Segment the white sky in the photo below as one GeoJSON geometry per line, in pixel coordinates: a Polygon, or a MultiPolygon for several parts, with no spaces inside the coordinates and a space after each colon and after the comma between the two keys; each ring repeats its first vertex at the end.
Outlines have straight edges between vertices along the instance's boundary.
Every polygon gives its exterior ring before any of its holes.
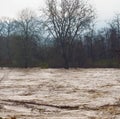
{"type": "Polygon", "coordinates": [[[23,9],[28,8],[32,9],[36,11],[41,7],[39,6],[42,6],[45,0],[0,0],[0,17],[8,17],[13,18],[17,16],[18,12],[19,12],[23,9]]]}
{"type": "Polygon", "coordinates": [[[113,18],[115,14],[120,13],[120,0],[90,0],[94,7],[95,7],[97,14],[98,19],[96,20],[100,22],[100,24],[103,24],[104,21],[107,22],[113,18]]]}
{"type": "MultiPolygon", "coordinates": [[[[8,17],[12,17],[10,18],[16,17],[18,12],[23,9],[26,8],[32,8],[34,10],[38,10],[40,7],[41,6],[43,7],[44,5],[42,4],[46,1],[44,0],[0,0],[0,17],[4,17],[2,16],[8,17]]],[[[120,14],[120,0],[90,0],[96,10],[98,18],[98,21],[102,23],[102,22],[106,20],[107,21],[114,16],[114,14],[119,12],[120,14]]]]}

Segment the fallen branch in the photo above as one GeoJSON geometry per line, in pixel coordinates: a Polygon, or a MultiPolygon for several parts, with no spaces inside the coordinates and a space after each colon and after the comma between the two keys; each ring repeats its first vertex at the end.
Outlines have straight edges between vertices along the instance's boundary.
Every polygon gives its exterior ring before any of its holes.
{"type": "Polygon", "coordinates": [[[90,107],[86,105],[83,105],[82,109],[81,107],[80,109],[88,110],[92,110],[97,111],[95,110],[105,109],[111,107],[120,107],[120,104],[116,104],[118,103],[114,104],[108,104],[97,107],[90,107]]]}
{"type": "Polygon", "coordinates": [[[27,105],[25,104],[31,105],[40,106],[44,106],[56,108],[61,109],[74,110],[78,110],[79,108],[78,104],[77,106],[75,106],[61,105],[60,105],[46,104],[34,102],[32,101],[26,101],[12,100],[2,100],[2,101],[14,103],[18,104],[27,105]]]}

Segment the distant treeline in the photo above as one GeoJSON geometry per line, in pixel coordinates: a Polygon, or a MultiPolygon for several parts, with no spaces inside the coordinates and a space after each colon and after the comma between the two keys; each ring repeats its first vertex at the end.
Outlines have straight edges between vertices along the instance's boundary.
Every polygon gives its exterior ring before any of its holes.
{"type": "Polygon", "coordinates": [[[42,17],[36,17],[34,13],[30,10],[26,9],[22,11],[19,15],[18,19],[14,20],[8,19],[1,19],[0,24],[0,66],[3,67],[26,67],[24,68],[31,67],[54,68],[85,67],[120,67],[120,14],[116,14],[112,21],[109,22],[108,26],[97,31],[93,23],[94,19],[94,13],[90,7],[82,2],[83,6],[79,6],[80,2],[79,0],[75,0],[68,2],[71,0],[66,0],[67,2],[61,0],[61,9],[55,6],[59,5],[53,0],[48,0],[44,18],[42,17]]]}

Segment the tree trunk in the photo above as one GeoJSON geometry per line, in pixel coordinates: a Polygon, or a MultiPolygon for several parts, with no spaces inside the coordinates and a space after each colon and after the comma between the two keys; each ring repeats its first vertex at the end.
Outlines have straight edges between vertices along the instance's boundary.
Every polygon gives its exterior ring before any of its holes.
{"type": "Polygon", "coordinates": [[[64,66],[65,69],[69,69],[69,60],[66,54],[64,52],[63,54],[64,66]]]}
{"type": "Polygon", "coordinates": [[[65,60],[64,63],[64,67],[65,69],[69,69],[69,64],[68,60],[63,59],[65,60]]]}

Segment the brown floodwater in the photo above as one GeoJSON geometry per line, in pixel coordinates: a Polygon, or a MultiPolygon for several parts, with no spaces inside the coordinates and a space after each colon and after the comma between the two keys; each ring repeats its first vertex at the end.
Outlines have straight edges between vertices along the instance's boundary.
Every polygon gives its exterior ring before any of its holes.
{"type": "Polygon", "coordinates": [[[50,69],[30,68],[26,69],[8,68],[1,68],[0,71],[0,117],[10,119],[10,117],[14,116],[18,119],[120,119],[120,69],[110,69],[106,68],[96,69],[71,69],[67,70],[63,69],[50,69]]]}

